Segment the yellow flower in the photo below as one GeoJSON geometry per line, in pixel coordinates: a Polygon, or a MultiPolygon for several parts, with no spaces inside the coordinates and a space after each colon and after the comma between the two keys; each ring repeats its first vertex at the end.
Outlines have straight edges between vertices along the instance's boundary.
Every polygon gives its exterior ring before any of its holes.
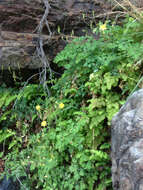
{"type": "Polygon", "coordinates": [[[47,122],[46,121],[42,121],[41,124],[41,126],[45,127],[47,124],[47,122]]]}
{"type": "Polygon", "coordinates": [[[40,105],[37,105],[36,108],[37,111],[40,111],[41,108],[40,105]]]}
{"type": "Polygon", "coordinates": [[[102,31],[103,31],[107,29],[106,24],[102,24],[104,25],[100,25],[99,29],[102,31]]]}
{"type": "Polygon", "coordinates": [[[64,108],[64,104],[62,103],[60,103],[59,106],[60,109],[63,109],[64,108]]]}

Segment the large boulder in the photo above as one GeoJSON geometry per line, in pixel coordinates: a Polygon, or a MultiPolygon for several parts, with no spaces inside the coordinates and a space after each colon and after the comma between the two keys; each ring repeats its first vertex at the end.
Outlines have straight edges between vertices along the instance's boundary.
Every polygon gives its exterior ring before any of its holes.
{"type": "Polygon", "coordinates": [[[20,190],[20,186],[18,182],[13,182],[13,181],[10,177],[8,180],[5,176],[4,179],[1,181],[0,186],[0,190],[20,190]]]}
{"type": "Polygon", "coordinates": [[[112,173],[113,189],[116,190],[143,190],[143,89],[140,90],[132,94],[128,99],[126,103],[114,117],[113,116],[112,123],[112,173]]]}

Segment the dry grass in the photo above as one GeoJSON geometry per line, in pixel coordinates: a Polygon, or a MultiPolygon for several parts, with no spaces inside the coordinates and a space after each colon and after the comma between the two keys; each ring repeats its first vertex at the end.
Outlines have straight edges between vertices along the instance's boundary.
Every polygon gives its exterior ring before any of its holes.
{"type": "Polygon", "coordinates": [[[129,0],[123,0],[119,1],[117,0],[113,0],[111,1],[115,2],[115,6],[114,8],[118,7],[117,6],[122,8],[124,13],[128,14],[129,15],[137,20],[141,22],[143,22],[143,0],[140,0],[140,3],[136,3],[135,0],[134,1],[132,0],[133,1],[129,0]]]}

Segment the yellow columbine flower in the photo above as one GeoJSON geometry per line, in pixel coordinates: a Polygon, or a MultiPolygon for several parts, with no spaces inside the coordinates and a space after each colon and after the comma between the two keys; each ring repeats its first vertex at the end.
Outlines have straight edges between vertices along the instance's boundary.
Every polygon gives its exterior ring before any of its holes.
{"type": "Polygon", "coordinates": [[[41,126],[45,127],[47,124],[47,122],[46,121],[42,121],[41,124],[41,126]]]}
{"type": "Polygon", "coordinates": [[[63,109],[64,108],[64,104],[62,103],[60,103],[59,106],[60,109],[63,109]]]}
{"type": "Polygon", "coordinates": [[[99,29],[102,31],[103,31],[107,29],[106,24],[102,24],[104,25],[100,25],[99,29]]]}
{"type": "Polygon", "coordinates": [[[41,108],[40,105],[37,105],[36,108],[37,111],[40,111],[41,108]]]}

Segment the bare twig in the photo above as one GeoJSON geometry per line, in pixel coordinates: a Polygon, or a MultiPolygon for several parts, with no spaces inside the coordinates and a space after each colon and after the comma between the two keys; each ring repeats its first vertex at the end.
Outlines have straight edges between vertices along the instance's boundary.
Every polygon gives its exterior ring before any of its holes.
{"type": "Polygon", "coordinates": [[[43,2],[45,6],[45,11],[43,16],[40,22],[38,27],[39,41],[39,46],[37,48],[37,53],[43,65],[42,72],[40,74],[40,83],[43,84],[44,90],[45,88],[48,93],[48,96],[50,96],[50,92],[46,83],[47,77],[47,68],[49,71],[50,76],[49,77],[51,81],[52,77],[52,69],[51,69],[49,61],[46,56],[43,48],[43,39],[41,38],[41,34],[44,26],[45,24],[47,28],[50,35],[51,36],[52,36],[52,32],[51,32],[47,18],[49,13],[50,6],[48,0],[43,0],[43,2]]]}
{"type": "MultiPolygon", "coordinates": [[[[111,11],[109,12],[97,15],[93,17],[92,16],[92,20],[94,18],[101,18],[105,16],[113,15],[116,14],[114,15],[119,14],[124,14],[122,15],[126,14],[122,11],[111,11]]],[[[90,17],[89,16],[89,18],[90,18],[90,17]]]]}
{"type": "Polygon", "coordinates": [[[21,186],[24,186],[22,187],[26,190],[28,190],[22,183],[18,176],[16,174],[16,179],[17,179],[21,186]]]}
{"type": "Polygon", "coordinates": [[[142,9],[143,8],[139,8],[132,3],[131,2],[130,0],[123,0],[120,2],[116,1],[118,0],[113,0],[116,4],[116,5],[121,7],[124,11],[125,13],[131,16],[140,22],[143,22],[142,19],[143,21],[142,11],[141,13],[142,9]]]}
{"type": "Polygon", "coordinates": [[[43,2],[46,8],[43,16],[39,24],[38,29],[38,33],[40,34],[41,33],[45,23],[46,25],[50,35],[52,35],[52,33],[50,29],[49,24],[47,20],[47,18],[49,13],[49,9],[51,8],[49,4],[48,0],[43,0],[43,2]]]}
{"type": "Polygon", "coordinates": [[[48,60],[45,55],[45,53],[43,49],[43,43],[42,38],[39,42],[40,43],[38,48],[37,46],[37,52],[40,59],[43,64],[42,72],[41,72],[39,76],[40,76],[39,79],[40,79],[40,83],[43,84],[44,90],[45,88],[48,93],[48,96],[50,96],[50,92],[46,83],[47,77],[47,68],[49,69],[50,75],[50,79],[52,79],[52,71],[48,60]]]}
{"type": "MultiPolygon", "coordinates": [[[[38,73],[37,73],[33,75],[29,78],[28,78],[23,87],[20,91],[19,94],[22,94],[26,86],[32,78],[40,74],[38,73]]],[[[17,97],[14,103],[13,107],[14,109],[16,105],[18,100],[18,97],[17,97]]]]}

